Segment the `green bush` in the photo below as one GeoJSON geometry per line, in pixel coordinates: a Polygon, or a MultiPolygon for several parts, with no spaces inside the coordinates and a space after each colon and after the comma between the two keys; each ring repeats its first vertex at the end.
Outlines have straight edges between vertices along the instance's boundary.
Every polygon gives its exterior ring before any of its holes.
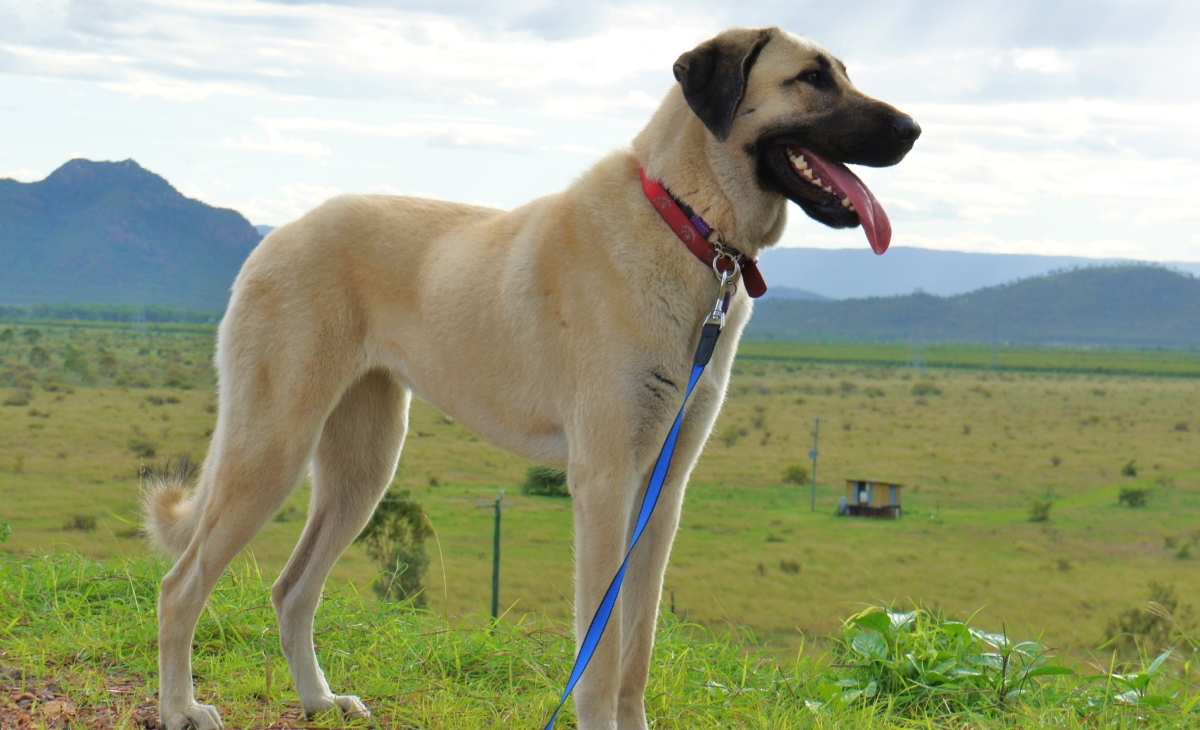
{"type": "Polygon", "coordinates": [[[1133,458],[1122,467],[1121,472],[1122,475],[1128,477],[1136,477],[1139,473],[1133,458]]]}
{"type": "Polygon", "coordinates": [[[407,602],[418,609],[428,605],[424,590],[424,579],[429,560],[423,543],[432,533],[421,504],[411,499],[410,492],[389,490],[381,501],[368,523],[354,542],[364,544],[367,553],[381,571],[371,586],[380,599],[389,602],[407,602]]]}
{"type": "Polygon", "coordinates": [[[946,714],[990,712],[1023,700],[1026,704],[1039,698],[1039,678],[1074,674],[1073,670],[1061,665],[1046,648],[1033,641],[1015,642],[1005,635],[984,632],[925,608],[903,613],[872,608],[849,619],[834,646],[834,666],[842,668],[841,678],[817,687],[822,702],[838,708],[855,703],[885,705],[902,715],[921,717],[933,707],[946,714]]]}
{"type": "Polygon", "coordinates": [[[526,478],[521,487],[521,492],[526,495],[560,497],[569,497],[570,493],[567,484],[567,474],[562,470],[538,465],[530,467],[526,474],[526,478]]]}
{"type": "Polygon", "coordinates": [[[1149,487],[1142,487],[1122,486],[1119,491],[1118,500],[1118,504],[1133,508],[1144,506],[1147,502],[1151,491],[1149,487]]]}
{"type": "Polygon", "coordinates": [[[782,476],[782,482],[786,484],[802,485],[808,483],[810,476],[808,467],[803,464],[797,463],[789,464],[783,471],[782,476]]]}
{"type": "Polygon", "coordinates": [[[1050,521],[1050,513],[1053,506],[1053,502],[1046,500],[1035,499],[1029,509],[1029,521],[1037,523],[1050,521]]]}

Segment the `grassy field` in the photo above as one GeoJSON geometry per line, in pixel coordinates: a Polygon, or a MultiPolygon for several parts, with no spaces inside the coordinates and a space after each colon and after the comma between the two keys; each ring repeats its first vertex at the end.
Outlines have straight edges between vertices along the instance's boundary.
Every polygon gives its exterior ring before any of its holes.
{"type": "MultiPolygon", "coordinates": [[[[1033,643],[1020,644],[934,614],[890,614],[875,610],[851,617],[839,642],[827,654],[793,653],[785,658],[763,654],[745,633],[712,633],[663,615],[647,695],[647,710],[655,728],[753,728],[821,730],[852,727],[864,730],[999,728],[1194,728],[1200,716],[1194,663],[1181,652],[1139,659],[1117,673],[1104,664],[1058,656],[1033,643]]],[[[218,586],[195,634],[197,700],[218,705],[228,727],[280,730],[301,727],[473,728],[540,728],[552,711],[571,660],[571,642],[563,626],[526,617],[492,626],[478,619],[451,627],[438,615],[364,599],[349,586],[327,591],[315,626],[318,650],[333,688],[359,694],[374,711],[375,722],[345,722],[333,716],[304,721],[280,648],[263,572],[250,561],[238,561],[218,586]]],[[[157,727],[154,601],[163,564],[151,556],[95,562],[72,552],[52,556],[0,558],[0,726],[7,728],[85,727],[92,729],[157,727]]],[[[569,704],[557,727],[576,727],[569,704]]]]}
{"type": "MultiPolygon", "coordinates": [[[[1011,372],[1008,351],[999,351],[1000,371],[966,367],[991,351],[961,347],[950,363],[929,347],[921,359],[947,366],[918,370],[902,366],[912,349],[744,343],[726,408],[693,478],[665,586],[679,618],[709,627],[747,626],[774,647],[797,647],[804,636],[826,636],[864,605],[921,603],[1022,636],[1039,636],[1053,645],[1083,652],[1107,640],[1112,622],[1151,597],[1150,581],[1174,587],[1179,621],[1189,626],[1200,594],[1193,555],[1200,549],[1200,379],[1178,376],[1200,367],[1200,354],[1039,351],[1021,355],[1044,370],[1011,372]],[[845,477],[903,482],[905,518],[887,522],[834,517],[845,477]],[[781,483],[786,466],[807,463],[814,417],[822,419],[816,513],[809,511],[809,487],[781,483]],[[1149,489],[1149,503],[1136,509],[1117,505],[1121,488],[1149,489]],[[1161,376],[1084,373],[1099,361],[1161,376]],[[1050,504],[1048,522],[1029,522],[1030,507],[1040,501],[1050,504]]],[[[0,519],[15,530],[4,549],[17,554],[78,551],[97,558],[145,552],[135,524],[139,465],[185,451],[202,458],[213,421],[211,329],[18,325],[0,344],[2,397],[14,405],[0,406],[0,519]]],[[[533,615],[560,622],[568,617],[571,588],[571,514],[569,500],[521,496],[516,490],[529,464],[486,444],[424,403],[417,403],[396,482],[423,504],[438,534],[430,546],[429,607],[453,624],[477,620],[490,603],[491,499],[505,488],[501,602],[511,617],[533,615]]],[[[302,527],[307,494],[304,486],[249,549],[268,576],[281,568],[302,527]]],[[[359,547],[352,547],[336,568],[332,585],[368,585],[376,571],[359,547]]]]}

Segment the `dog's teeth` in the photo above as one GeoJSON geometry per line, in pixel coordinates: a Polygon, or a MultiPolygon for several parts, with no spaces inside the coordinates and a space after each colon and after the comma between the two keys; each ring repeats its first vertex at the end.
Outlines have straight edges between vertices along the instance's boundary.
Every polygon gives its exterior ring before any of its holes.
{"type": "Polygon", "coordinates": [[[816,186],[821,187],[822,185],[822,180],[819,178],[813,178],[812,183],[816,186]]]}
{"type": "Polygon", "coordinates": [[[795,168],[802,171],[807,169],[808,165],[803,157],[792,157],[791,160],[795,168]]]}
{"type": "Polygon", "coordinates": [[[832,189],[831,186],[825,186],[821,189],[828,193],[832,193],[832,189]]]}
{"type": "Polygon", "coordinates": [[[851,206],[851,202],[849,197],[841,199],[841,203],[843,207],[850,208],[851,206]]]}
{"type": "Polygon", "coordinates": [[[856,207],[852,204],[851,204],[847,206],[850,211],[852,212],[856,212],[856,207]]]}
{"type": "Polygon", "coordinates": [[[808,169],[804,169],[803,174],[810,180],[812,180],[813,176],[813,174],[812,170],[808,169]]]}

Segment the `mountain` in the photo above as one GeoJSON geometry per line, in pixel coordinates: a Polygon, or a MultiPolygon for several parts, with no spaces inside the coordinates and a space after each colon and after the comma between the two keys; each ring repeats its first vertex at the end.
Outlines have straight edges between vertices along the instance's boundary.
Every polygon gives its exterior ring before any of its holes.
{"type": "Polygon", "coordinates": [[[758,304],[744,335],[749,338],[791,340],[838,340],[896,342],[984,342],[1089,345],[1200,347],[1200,280],[1162,267],[1143,265],[1130,265],[1082,269],[1033,278],[948,298],[922,293],[841,301],[765,300],[758,304]]]}
{"type": "MultiPolygon", "coordinates": [[[[941,296],[952,296],[1064,269],[1137,263],[1129,260],[1013,254],[992,254],[945,251],[906,247],[892,247],[885,255],[877,256],[866,246],[852,249],[825,249],[791,248],[769,249],[761,253],[760,267],[771,289],[778,286],[800,289],[832,299],[843,299],[903,295],[920,292],[941,296]]],[[[1175,262],[1165,265],[1184,272],[1200,275],[1200,263],[1175,262]]]]}
{"type": "Polygon", "coordinates": [[[821,301],[831,301],[831,298],[805,290],[798,289],[784,286],[771,286],[764,295],[767,300],[775,299],[792,300],[821,301]]]}
{"type": "Polygon", "coordinates": [[[209,206],[179,193],[164,179],[130,160],[103,163],[74,158],[37,183],[26,183],[0,178],[0,304],[79,303],[146,305],[157,304],[224,310],[234,276],[261,236],[239,212],[209,206]]]}

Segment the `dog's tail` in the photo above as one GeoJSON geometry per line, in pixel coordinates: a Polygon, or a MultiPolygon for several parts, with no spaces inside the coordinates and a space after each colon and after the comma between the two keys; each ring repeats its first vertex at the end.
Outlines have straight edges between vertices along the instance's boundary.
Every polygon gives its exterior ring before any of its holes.
{"type": "Polygon", "coordinates": [[[145,467],[142,473],[142,496],[141,503],[144,529],[156,547],[177,559],[186,548],[196,528],[206,495],[203,480],[194,492],[189,491],[188,485],[196,469],[189,456],[185,454],[160,466],[145,467]]]}

